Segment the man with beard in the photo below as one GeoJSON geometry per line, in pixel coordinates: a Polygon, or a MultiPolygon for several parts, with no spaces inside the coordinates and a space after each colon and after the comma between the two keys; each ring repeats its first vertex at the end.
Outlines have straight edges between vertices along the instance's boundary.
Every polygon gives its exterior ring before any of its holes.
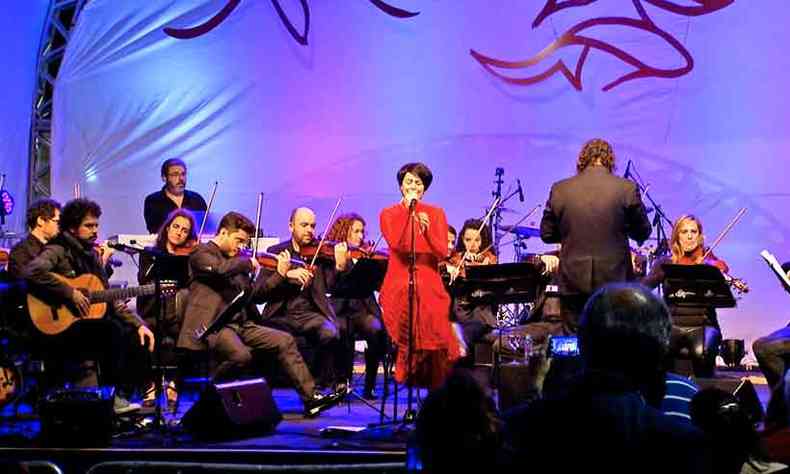
{"type": "Polygon", "coordinates": [[[157,233],[172,211],[181,208],[189,209],[194,212],[203,212],[207,210],[206,202],[200,194],[186,189],[187,175],[187,168],[185,162],[177,158],[172,158],[165,161],[161,168],[161,178],[165,184],[161,190],[147,196],[144,203],[144,218],[148,232],[152,234],[157,233]]]}

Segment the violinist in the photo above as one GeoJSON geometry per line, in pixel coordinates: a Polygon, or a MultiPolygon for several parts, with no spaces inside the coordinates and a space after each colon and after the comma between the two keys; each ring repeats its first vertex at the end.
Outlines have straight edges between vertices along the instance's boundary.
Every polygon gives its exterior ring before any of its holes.
{"type": "MultiPolygon", "coordinates": [[[[157,252],[161,257],[172,256],[177,258],[160,258],[159,262],[160,267],[181,265],[186,275],[188,255],[196,248],[197,240],[197,234],[194,216],[188,209],[179,208],[171,212],[167,219],[159,230],[155,245],[147,250],[157,252]]],[[[137,301],[137,311],[150,327],[155,329],[160,316],[163,324],[160,334],[176,341],[180,332],[184,309],[188,293],[187,288],[182,288],[176,294],[165,296],[160,300],[161,307],[156,304],[156,296],[138,296],[137,301]]],[[[138,281],[139,285],[145,285],[153,282],[156,275],[153,258],[150,252],[140,253],[140,259],[138,273],[138,281]]],[[[170,403],[174,403],[178,399],[175,384],[171,382],[167,386],[167,398],[170,403]]],[[[144,405],[153,404],[154,400],[154,388],[149,388],[144,397],[144,405]]],[[[162,275],[162,279],[168,279],[166,275],[162,275]]]]}
{"type": "MultiPolygon", "coordinates": [[[[722,337],[715,309],[711,307],[701,308],[686,308],[670,306],[673,318],[671,353],[676,354],[686,347],[691,355],[695,377],[713,377],[716,357],[719,352],[719,347],[722,337]]],[[[729,269],[726,263],[711,253],[703,262],[705,252],[703,228],[700,220],[693,215],[685,215],[677,219],[673,226],[670,243],[671,255],[661,258],[654,262],[650,272],[641,282],[646,286],[656,289],[665,279],[662,264],[668,263],[686,265],[706,264],[714,266],[726,273],[729,269]]]]}
{"type": "Polygon", "coordinates": [[[454,361],[460,357],[460,346],[453,333],[449,319],[450,299],[445,290],[438,269],[439,262],[448,256],[448,227],[445,212],[440,208],[423,202],[424,194],[431,185],[433,176],[429,168],[421,163],[408,163],[400,168],[396,176],[402,198],[398,203],[384,209],[380,215],[380,228],[389,246],[390,252],[387,271],[381,290],[380,299],[384,323],[390,337],[398,348],[395,377],[400,384],[408,380],[416,386],[435,388],[441,385],[454,361]],[[412,236],[414,236],[415,268],[415,290],[411,320],[409,309],[409,264],[412,248],[412,236]],[[414,351],[409,354],[410,346],[414,351]]]}
{"type": "MultiPolygon", "coordinates": [[[[457,276],[463,276],[469,266],[497,264],[497,257],[491,248],[492,242],[490,230],[486,227],[481,225],[482,221],[478,219],[467,219],[461,229],[459,238],[449,262],[457,276]]],[[[492,304],[484,304],[473,302],[464,296],[457,296],[453,301],[451,318],[460,324],[467,347],[472,348],[474,344],[480,342],[497,327],[496,313],[496,306],[492,304]]]]}
{"type": "Polygon", "coordinates": [[[172,211],[182,208],[197,212],[207,210],[207,205],[201,194],[186,189],[187,179],[187,165],[182,159],[172,158],[165,161],[161,167],[161,178],[164,184],[161,190],[148,195],[144,202],[144,218],[148,232],[152,234],[157,233],[172,211]]]}
{"type": "MultiPolygon", "coordinates": [[[[46,337],[46,343],[41,346],[52,354],[57,354],[59,359],[76,356],[80,360],[95,360],[99,362],[99,381],[103,385],[118,385],[114,407],[117,414],[139,408],[139,405],[129,403],[120,393],[140,388],[146,378],[150,361],[144,349],[152,353],[154,346],[154,335],[139,316],[133,312],[120,300],[108,305],[108,315],[100,319],[81,319],[59,334],[46,337]]],[[[70,278],[74,278],[84,274],[93,274],[109,287],[105,265],[95,248],[102,210],[98,204],[86,199],[74,199],[65,204],[61,212],[59,225],[62,232],[46,246],[43,251],[22,270],[30,291],[40,291],[53,296],[53,302],[71,303],[83,315],[88,313],[90,301],[84,294],[58,279],[54,274],[70,278]]],[[[96,384],[96,376],[91,374],[76,381],[77,385],[87,386],[96,384]]]]}
{"type": "MultiPolygon", "coordinates": [[[[312,257],[317,251],[321,257],[315,259],[315,265],[311,268],[302,267],[290,269],[287,275],[273,291],[264,310],[263,317],[267,325],[295,335],[305,335],[313,347],[318,347],[315,357],[319,365],[313,369],[319,374],[321,385],[335,384],[339,391],[345,380],[339,366],[341,350],[336,315],[327,295],[335,285],[338,275],[346,271],[348,264],[348,247],[345,242],[329,244],[324,248],[318,249],[315,241],[316,219],[315,213],[310,208],[300,207],[292,210],[289,220],[290,239],[268,248],[267,252],[276,253],[287,251],[296,258],[300,257],[307,262],[313,261],[312,257]]],[[[268,274],[272,271],[264,269],[261,274],[268,274]]]]}
{"type": "MultiPolygon", "coordinates": [[[[353,369],[354,341],[357,334],[361,335],[367,343],[367,348],[365,352],[365,377],[363,397],[370,400],[375,399],[374,389],[379,363],[383,360],[387,345],[386,335],[381,318],[381,310],[372,291],[366,298],[350,298],[332,297],[331,302],[336,315],[345,356],[343,366],[345,370],[347,380],[350,380],[353,369]]],[[[345,241],[351,246],[357,248],[363,248],[366,222],[361,216],[353,212],[338,216],[329,231],[327,238],[333,241],[345,241]]],[[[352,257],[351,266],[356,263],[352,257]]]]}
{"type": "Polygon", "coordinates": [[[217,233],[208,243],[198,245],[188,259],[192,275],[184,321],[178,341],[178,347],[191,350],[203,350],[207,347],[218,363],[211,375],[214,380],[226,380],[238,375],[240,370],[250,365],[253,360],[253,351],[269,353],[276,357],[293,383],[303,403],[305,416],[312,417],[337,402],[337,397],[323,395],[315,389],[315,382],[290,334],[264,325],[256,305],[267,302],[273,290],[288,277],[290,270],[290,255],[288,251],[281,251],[277,257],[277,268],[274,272],[260,273],[254,281],[250,275],[255,274],[260,267],[257,259],[239,256],[239,249],[247,243],[256,230],[254,225],[247,217],[235,212],[229,212],[221,219],[217,233]],[[216,333],[208,336],[206,344],[193,338],[196,331],[210,324],[241,290],[248,293],[248,302],[228,324],[216,333]]]}
{"type": "MultiPolygon", "coordinates": [[[[155,244],[150,250],[154,250],[166,256],[182,256],[186,258],[197,247],[197,235],[195,219],[191,212],[186,209],[177,209],[172,211],[158,232],[155,244]]],[[[176,301],[177,298],[182,305],[184,294],[180,293],[174,297],[169,297],[162,301],[165,305],[164,320],[166,327],[164,334],[177,338],[180,328],[181,318],[176,308],[180,306],[176,301]]],[[[153,269],[153,260],[149,253],[141,253],[138,274],[138,284],[143,285],[152,283],[155,277],[153,269]]],[[[158,316],[153,313],[155,300],[150,296],[142,296],[137,299],[137,310],[150,326],[154,326],[158,316]]]]}

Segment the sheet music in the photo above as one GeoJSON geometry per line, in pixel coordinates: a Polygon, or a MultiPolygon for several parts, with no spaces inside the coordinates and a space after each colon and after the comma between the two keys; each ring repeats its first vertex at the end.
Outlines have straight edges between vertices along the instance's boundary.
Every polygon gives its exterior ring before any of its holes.
{"type": "Polygon", "coordinates": [[[760,254],[768,264],[782,284],[786,291],[790,292],[790,280],[780,264],[777,260],[775,256],[766,250],[762,250],[760,254]]]}

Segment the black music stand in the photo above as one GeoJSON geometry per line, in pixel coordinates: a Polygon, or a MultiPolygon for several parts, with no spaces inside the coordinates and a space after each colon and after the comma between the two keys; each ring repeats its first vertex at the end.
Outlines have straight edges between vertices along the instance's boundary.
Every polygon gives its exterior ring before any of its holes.
{"type": "Polygon", "coordinates": [[[730,288],[720,270],[714,266],[701,264],[696,265],[663,264],[662,268],[665,274],[665,278],[663,283],[664,297],[669,304],[681,307],[698,307],[731,308],[736,306],[736,301],[730,288]]]}
{"type": "MultiPolygon", "coordinates": [[[[472,301],[496,304],[527,303],[535,300],[538,286],[543,282],[544,276],[540,267],[532,262],[521,262],[492,265],[483,265],[466,267],[466,277],[456,289],[455,294],[465,296],[472,301]]],[[[498,327],[498,340],[499,350],[494,358],[494,364],[493,368],[495,384],[497,388],[501,386],[500,376],[501,370],[503,327],[498,327]]]]}
{"type": "Polygon", "coordinates": [[[156,316],[155,341],[155,348],[154,352],[157,363],[154,372],[155,382],[155,411],[153,428],[159,430],[166,425],[162,412],[161,400],[165,390],[164,386],[165,378],[164,368],[162,364],[162,344],[165,333],[164,328],[166,306],[163,301],[162,282],[174,282],[177,288],[183,288],[188,284],[189,274],[188,257],[172,255],[155,247],[148,247],[140,251],[140,257],[143,261],[147,260],[151,262],[151,266],[148,272],[153,276],[154,292],[154,302],[153,311],[156,316]]]}
{"type": "MultiPolygon", "coordinates": [[[[356,299],[365,299],[381,288],[387,267],[387,261],[383,260],[363,258],[358,260],[333,291],[332,296],[337,298],[356,299]]],[[[385,416],[383,402],[380,409],[353,390],[351,376],[346,380],[347,386],[346,399],[350,406],[349,396],[357,399],[378,413],[381,421],[385,416]]],[[[353,375],[353,344],[350,318],[346,323],[346,340],[351,342],[351,347],[345,347],[352,351],[352,377],[353,375]]],[[[385,363],[385,387],[387,377],[385,363]]],[[[382,394],[382,401],[386,398],[382,394]]]]}

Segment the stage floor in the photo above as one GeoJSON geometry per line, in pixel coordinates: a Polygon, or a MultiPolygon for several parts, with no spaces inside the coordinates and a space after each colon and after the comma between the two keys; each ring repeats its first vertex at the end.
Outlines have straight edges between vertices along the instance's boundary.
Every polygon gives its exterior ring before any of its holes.
{"type": "MultiPolygon", "coordinates": [[[[102,449],[68,449],[41,447],[38,438],[40,423],[36,417],[25,416],[15,420],[9,405],[0,415],[0,459],[13,460],[51,460],[62,466],[88,466],[98,462],[123,460],[218,463],[287,464],[388,463],[404,464],[406,455],[406,437],[411,426],[398,423],[378,428],[369,428],[355,435],[335,430],[333,434],[321,432],[327,428],[338,427],[359,430],[380,422],[382,378],[380,374],[376,392],[380,399],[369,402],[372,407],[352,395],[344,402],[311,419],[302,416],[302,404],[294,389],[274,388],[273,395],[276,403],[283,415],[283,420],[272,433],[221,441],[203,441],[192,437],[181,428],[179,421],[198,398],[198,390],[183,391],[177,412],[165,414],[168,424],[165,429],[138,428],[131,422],[121,423],[126,430],[114,436],[110,447],[102,449]]],[[[407,408],[407,388],[399,387],[397,403],[397,419],[402,420],[407,408]]],[[[394,398],[391,394],[385,401],[383,422],[389,422],[394,416],[394,398]]],[[[415,389],[413,403],[415,407],[428,392],[415,389]]],[[[354,386],[361,394],[362,384],[360,379],[354,386]]],[[[21,406],[22,413],[30,413],[30,406],[21,406]]],[[[141,424],[139,415],[137,425],[146,425],[151,416],[141,424]]]]}
{"type": "MultiPolygon", "coordinates": [[[[13,460],[49,460],[74,472],[98,462],[119,461],[278,464],[300,464],[393,463],[402,466],[406,459],[406,437],[408,429],[402,431],[400,424],[381,428],[369,428],[359,434],[326,436],[321,430],[333,427],[365,428],[381,421],[378,410],[381,406],[380,399],[373,402],[375,409],[354,398],[326,411],[316,418],[308,419],[301,416],[302,406],[295,390],[275,387],[273,394],[276,402],[284,417],[273,433],[230,440],[208,442],[195,439],[181,429],[179,420],[198,398],[198,391],[192,390],[181,393],[181,401],[177,413],[167,413],[168,428],[160,431],[148,429],[131,429],[115,436],[109,448],[99,449],[65,449],[41,447],[37,438],[40,425],[37,419],[14,420],[9,406],[4,410],[0,428],[0,459],[13,460]]],[[[739,379],[747,376],[753,384],[764,407],[770,394],[767,385],[759,372],[719,371],[718,378],[739,379]]],[[[398,392],[398,419],[402,421],[407,405],[407,390],[402,386],[398,392]]],[[[385,405],[385,422],[392,418],[394,397],[390,394],[385,405]]],[[[427,395],[426,390],[414,390],[414,407],[427,395]]],[[[381,374],[375,392],[380,396],[383,391],[381,374]]],[[[353,385],[361,392],[361,379],[353,385]]]]}

